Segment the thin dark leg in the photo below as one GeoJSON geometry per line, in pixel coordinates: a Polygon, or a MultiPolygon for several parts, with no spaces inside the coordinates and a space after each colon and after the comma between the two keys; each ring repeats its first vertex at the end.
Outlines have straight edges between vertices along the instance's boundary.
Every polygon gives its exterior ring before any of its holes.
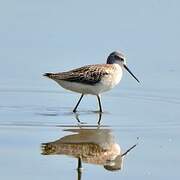
{"type": "Polygon", "coordinates": [[[98,125],[100,125],[101,120],[102,116],[102,112],[99,113],[98,125]]]}
{"type": "Polygon", "coordinates": [[[102,113],[102,109],[100,97],[98,94],[97,97],[99,105],[99,109],[100,113],[102,113]]]}
{"type": "Polygon", "coordinates": [[[78,159],[78,166],[77,170],[78,174],[78,180],[81,180],[83,168],[82,167],[82,161],[80,156],[78,159]]]}
{"type": "Polygon", "coordinates": [[[75,112],[75,117],[79,124],[80,123],[81,123],[80,119],[79,118],[79,114],[75,112]]]}
{"type": "Polygon", "coordinates": [[[78,157],[78,169],[81,169],[82,171],[82,162],[81,157],[78,157]]]}
{"type": "Polygon", "coordinates": [[[77,108],[79,105],[84,95],[85,94],[82,94],[78,102],[73,110],[73,112],[76,112],[77,108]]]}

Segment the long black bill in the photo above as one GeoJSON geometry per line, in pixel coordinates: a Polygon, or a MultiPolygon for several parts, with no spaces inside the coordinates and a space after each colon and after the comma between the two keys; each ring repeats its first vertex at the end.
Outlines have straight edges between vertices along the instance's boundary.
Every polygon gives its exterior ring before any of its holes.
{"type": "Polygon", "coordinates": [[[124,68],[136,79],[139,84],[140,82],[135,76],[124,63],[124,68]]]}

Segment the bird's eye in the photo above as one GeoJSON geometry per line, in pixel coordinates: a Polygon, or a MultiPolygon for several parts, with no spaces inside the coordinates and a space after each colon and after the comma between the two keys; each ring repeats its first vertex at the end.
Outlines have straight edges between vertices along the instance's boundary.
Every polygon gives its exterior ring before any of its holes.
{"type": "Polygon", "coordinates": [[[124,62],[124,58],[120,58],[121,61],[124,62]]]}
{"type": "Polygon", "coordinates": [[[117,60],[119,60],[123,62],[125,60],[119,56],[115,55],[114,58],[117,60]]]}
{"type": "Polygon", "coordinates": [[[114,55],[115,60],[116,59],[120,59],[120,57],[116,55],[114,55]]]}

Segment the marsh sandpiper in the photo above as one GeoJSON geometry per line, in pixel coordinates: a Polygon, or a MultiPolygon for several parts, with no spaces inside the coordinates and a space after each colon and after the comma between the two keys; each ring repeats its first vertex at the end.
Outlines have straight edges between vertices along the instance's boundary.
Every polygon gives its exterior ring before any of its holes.
{"type": "Polygon", "coordinates": [[[122,77],[123,71],[123,69],[126,69],[139,83],[139,81],[129,69],[126,64],[126,60],[123,54],[119,52],[115,51],[116,52],[113,52],[108,56],[106,64],[101,64],[89,65],[85,66],[65,72],[55,73],[46,73],[43,75],[57,82],[59,85],[68,90],[76,92],[81,94],[81,96],[73,110],[73,112],[76,112],[79,105],[84,95],[89,94],[94,95],[97,97],[99,106],[99,110],[100,114],[102,112],[102,108],[100,96],[101,93],[108,91],[116,86],[120,81],[122,77]]]}

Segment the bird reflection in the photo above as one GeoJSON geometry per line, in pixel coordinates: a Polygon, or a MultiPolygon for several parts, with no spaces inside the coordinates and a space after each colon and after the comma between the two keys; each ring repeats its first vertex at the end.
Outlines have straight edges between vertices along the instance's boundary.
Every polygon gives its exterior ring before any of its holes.
{"type": "Polygon", "coordinates": [[[53,155],[57,154],[62,155],[60,154],[71,156],[77,158],[81,158],[82,162],[100,165],[104,166],[105,169],[110,170],[120,170],[122,165],[121,150],[119,144],[116,143],[113,135],[110,129],[68,129],[63,131],[69,131],[74,133],[75,134],[68,135],[61,138],[55,141],[47,143],[42,144],[42,154],[45,155],[53,155]]]}
{"type": "MultiPolygon", "coordinates": [[[[102,113],[100,112],[96,113],[98,114],[98,118],[97,125],[100,126],[102,117],[102,113]]],[[[73,114],[75,114],[76,121],[77,119],[78,123],[83,124],[85,124],[80,120],[79,116],[79,112],[78,114],[77,112],[73,114]]]]}
{"type": "Polygon", "coordinates": [[[99,128],[95,129],[81,128],[79,129],[75,128],[73,129],[66,129],[63,131],[67,131],[72,133],[72,134],[64,136],[57,140],[52,142],[44,143],[42,145],[42,154],[45,155],[67,155],[78,159],[78,179],[80,179],[82,170],[82,163],[89,163],[102,166],[105,169],[109,171],[114,171],[121,170],[123,163],[123,157],[132,149],[137,145],[133,146],[125,152],[123,153],[121,150],[120,146],[116,141],[111,129],[101,129],[99,128]]]}

